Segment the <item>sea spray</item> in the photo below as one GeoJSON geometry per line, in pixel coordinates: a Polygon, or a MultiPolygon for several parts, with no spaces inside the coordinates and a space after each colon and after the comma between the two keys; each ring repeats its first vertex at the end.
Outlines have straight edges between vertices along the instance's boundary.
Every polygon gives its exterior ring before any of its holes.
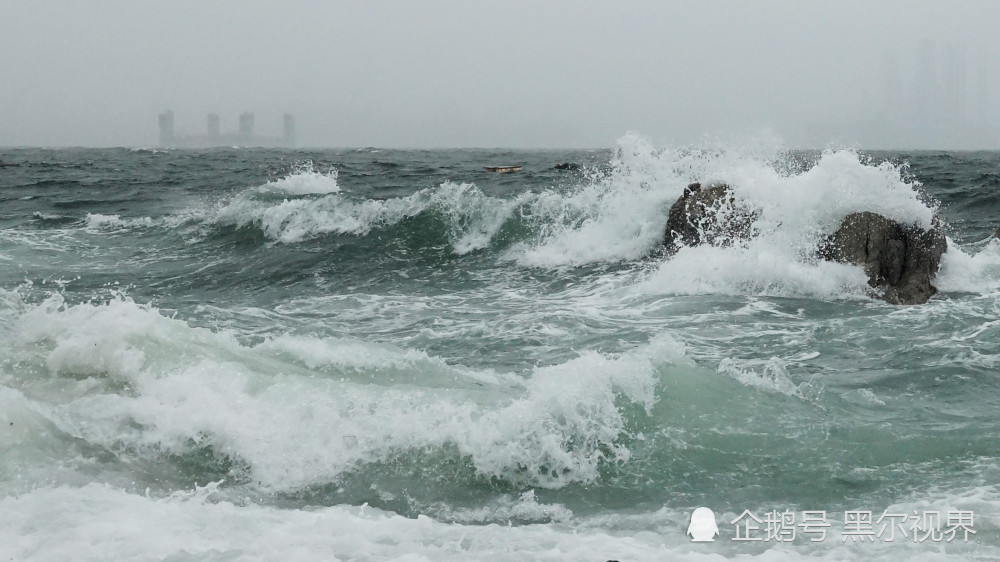
{"type": "Polygon", "coordinates": [[[539,368],[520,384],[509,376],[483,387],[484,375],[472,374],[467,385],[448,384],[434,391],[433,377],[465,378],[461,370],[419,353],[353,346],[348,354],[341,353],[342,342],[285,337],[250,348],[242,346],[229,336],[191,327],[123,297],[101,304],[66,305],[57,295],[22,316],[19,347],[8,351],[43,363],[52,374],[75,378],[115,379],[102,385],[87,385],[50,412],[50,420],[64,432],[94,445],[111,448],[122,445],[154,455],[164,451],[179,455],[195,447],[210,446],[215,453],[246,464],[253,480],[266,489],[287,491],[331,481],[365,463],[371,463],[403,450],[454,445],[484,476],[548,487],[595,480],[602,462],[625,462],[629,451],[618,442],[625,429],[617,400],[622,399],[650,408],[654,400],[655,364],[672,358],[637,354],[610,358],[589,352],[564,364],[539,368]],[[273,360],[272,350],[301,357],[310,370],[273,360]],[[355,371],[384,372],[386,376],[358,378],[355,371]]]}
{"type": "Polygon", "coordinates": [[[4,215],[0,230],[0,558],[399,559],[707,559],[998,558],[1000,517],[996,370],[1000,355],[996,258],[996,153],[868,153],[856,150],[790,151],[767,139],[663,147],[629,134],[614,149],[593,151],[171,150],[155,154],[117,149],[4,150],[4,215]],[[844,214],[862,207],[920,225],[937,212],[951,241],[937,279],[941,291],[924,306],[897,307],[869,298],[861,269],[815,259],[814,246],[844,214]],[[757,214],[757,238],[720,247],[686,247],[669,256],[660,245],[668,208],[691,181],[724,182],[757,214]],[[852,510],[895,513],[974,512],[974,535],[953,541],[851,541],[843,514],[852,510]],[[805,513],[824,512],[831,527],[825,541],[734,541],[739,514],[805,513]],[[712,543],[692,543],[684,533],[697,506],[714,510],[721,535],[712,543]],[[522,173],[486,174],[481,167],[502,161],[523,164],[522,173]],[[582,164],[578,171],[552,168],[562,161],[582,164]]]}

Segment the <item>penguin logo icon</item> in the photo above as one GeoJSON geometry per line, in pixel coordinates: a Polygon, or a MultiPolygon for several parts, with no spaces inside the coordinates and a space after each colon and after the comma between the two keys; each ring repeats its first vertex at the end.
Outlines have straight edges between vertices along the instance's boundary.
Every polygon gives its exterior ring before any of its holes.
{"type": "Polygon", "coordinates": [[[691,537],[692,542],[714,542],[714,537],[720,534],[716,521],[714,512],[710,508],[704,507],[698,507],[692,512],[688,529],[686,533],[691,537]]]}

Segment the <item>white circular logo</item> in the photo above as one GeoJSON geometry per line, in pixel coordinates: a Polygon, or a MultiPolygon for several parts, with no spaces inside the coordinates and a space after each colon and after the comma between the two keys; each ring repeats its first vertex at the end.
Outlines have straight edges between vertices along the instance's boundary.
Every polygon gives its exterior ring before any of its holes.
{"type": "Polygon", "coordinates": [[[714,513],[710,508],[704,507],[698,507],[691,514],[689,526],[685,535],[691,536],[692,542],[714,542],[714,538],[719,532],[714,513]]]}

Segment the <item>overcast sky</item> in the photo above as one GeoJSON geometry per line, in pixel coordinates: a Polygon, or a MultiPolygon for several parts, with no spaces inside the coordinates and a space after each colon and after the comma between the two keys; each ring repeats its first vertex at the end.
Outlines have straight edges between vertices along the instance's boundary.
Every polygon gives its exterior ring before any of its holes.
{"type": "Polygon", "coordinates": [[[220,113],[223,131],[234,130],[241,111],[255,112],[257,133],[279,135],[284,111],[297,116],[299,146],[468,147],[608,147],[629,130],[662,144],[687,144],[708,136],[745,135],[768,129],[793,146],[855,144],[864,147],[1000,147],[1000,71],[997,48],[998,1],[649,1],[615,2],[476,1],[186,2],[0,0],[0,146],[34,145],[152,146],[157,142],[157,114],[172,108],[179,134],[204,134],[206,113],[220,113]]]}

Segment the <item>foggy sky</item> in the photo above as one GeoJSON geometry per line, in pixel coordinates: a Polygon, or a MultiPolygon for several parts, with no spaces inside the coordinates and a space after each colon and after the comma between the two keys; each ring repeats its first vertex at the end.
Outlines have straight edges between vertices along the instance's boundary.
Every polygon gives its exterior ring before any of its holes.
{"type": "Polygon", "coordinates": [[[299,146],[466,147],[609,147],[626,132],[635,131],[660,144],[687,144],[709,136],[751,135],[771,130],[792,146],[856,145],[865,148],[1000,148],[1000,79],[995,26],[1000,20],[1000,1],[649,1],[615,2],[569,1],[227,2],[24,1],[0,0],[0,146],[155,146],[158,113],[173,109],[179,134],[204,134],[206,113],[219,113],[223,131],[235,130],[238,113],[254,111],[257,134],[278,136],[285,111],[297,116],[299,146]]]}

